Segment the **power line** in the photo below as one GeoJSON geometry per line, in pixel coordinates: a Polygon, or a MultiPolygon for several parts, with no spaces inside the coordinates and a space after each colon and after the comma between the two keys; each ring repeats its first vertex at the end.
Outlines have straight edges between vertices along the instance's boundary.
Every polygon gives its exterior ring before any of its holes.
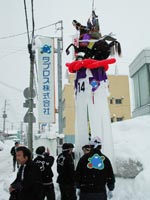
{"type": "Polygon", "coordinates": [[[26,4],[26,0],[24,0],[24,6],[25,14],[26,22],[26,26],[27,32],[25,33],[27,33],[28,45],[30,43],[29,30],[28,22],[27,9],[26,4]]]}
{"type": "Polygon", "coordinates": [[[4,86],[17,91],[22,93],[23,91],[22,90],[8,84],[4,82],[0,81],[0,84],[4,86]]]}
{"type": "Polygon", "coordinates": [[[33,46],[34,35],[35,27],[34,14],[34,7],[33,0],[31,0],[32,14],[32,44],[33,46]]]}
{"type": "MultiPolygon", "coordinates": [[[[20,33],[12,35],[0,37],[0,40],[12,38],[20,36],[27,34],[27,32],[22,32],[24,33],[20,33]]],[[[36,31],[48,28],[49,27],[53,26],[59,23],[60,23],[60,21],[55,23],[54,23],[44,26],[41,27],[34,30],[35,31],[36,31]]],[[[30,33],[33,31],[29,31],[30,33]]]]}
{"type": "Polygon", "coordinates": [[[0,57],[0,60],[11,55],[15,54],[19,52],[25,51],[27,49],[25,48],[21,48],[23,49],[19,49],[8,54],[4,55],[0,57]]]}
{"type": "Polygon", "coordinates": [[[38,81],[38,68],[37,63],[35,58],[35,70],[37,77],[37,83],[38,81]]]}
{"type": "Polygon", "coordinates": [[[35,75],[34,75],[33,79],[34,77],[34,82],[35,90],[37,99],[38,101],[38,92],[36,80],[35,75]]]}

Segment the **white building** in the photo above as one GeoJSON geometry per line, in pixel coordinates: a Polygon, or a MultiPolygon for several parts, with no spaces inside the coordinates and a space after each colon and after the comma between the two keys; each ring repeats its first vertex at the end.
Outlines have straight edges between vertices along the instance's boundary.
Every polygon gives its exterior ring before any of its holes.
{"type": "Polygon", "coordinates": [[[130,65],[129,68],[130,76],[132,79],[133,84],[134,102],[134,107],[133,114],[132,112],[133,117],[150,114],[150,48],[148,48],[143,50],[142,50],[133,61],[130,65]]]}

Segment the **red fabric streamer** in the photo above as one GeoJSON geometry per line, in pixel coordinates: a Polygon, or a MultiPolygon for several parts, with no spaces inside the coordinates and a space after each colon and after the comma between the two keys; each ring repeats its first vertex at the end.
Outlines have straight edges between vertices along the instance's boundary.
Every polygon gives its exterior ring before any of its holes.
{"type": "Polygon", "coordinates": [[[96,68],[103,67],[105,71],[107,71],[109,67],[109,66],[107,65],[112,64],[116,62],[116,59],[115,58],[111,58],[109,59],[102,60],[86,59],[82,60],[74,61],[70,63],[66,63],[66,67],[67,66],[70,73],[74,73],[80,69],[83,68],[92,69],[96,68]]]}

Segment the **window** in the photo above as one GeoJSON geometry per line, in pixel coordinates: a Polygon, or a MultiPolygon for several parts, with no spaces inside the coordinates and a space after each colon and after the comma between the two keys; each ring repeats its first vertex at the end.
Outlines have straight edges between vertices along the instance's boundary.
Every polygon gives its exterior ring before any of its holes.
{"type": "Polygon", "coordinates": [[[140,97],[139,82],[139,77],[137,72],[133,77],[134,91],[135,106],[135,109],[139,107],[140,107],[140,97]]]}
{"type": "Polygon", "coordinates": [[[118,104],[122,104],[122,99],[115,99],[115,103],[118,104]]]}
{"type": "Polygon", "coordinates": [[[123,121],[123,117],[118,117],[117,116],[116,121],[123,121]]]}
{"type": "Polygon", "coordinates": [[[114,121],[114,117],[111,118],[111,123],[115,122],[114,121]]]}
{"type": "Polygon", "coordinates": [[[150,103],[150,92],[149,81],[148,68],[146,63],[133,77],[134,89],[135,108],[135,109],[147,104],[148,103],[150,103]]]}
{"type": "Polygon", "coordinates": [[[110,104],[113,104],[113,99],[110,99],[110,104]]]}
{"type": "Polygon", "coordinates": [[[145,65],[139,70],[138,75],[139,73],[139,81],[140,97],[140,102],[141,106],[145,105],[150,102],[150,98],[149,87],[148,72],[148,70],[147,65],[145,65]]]}

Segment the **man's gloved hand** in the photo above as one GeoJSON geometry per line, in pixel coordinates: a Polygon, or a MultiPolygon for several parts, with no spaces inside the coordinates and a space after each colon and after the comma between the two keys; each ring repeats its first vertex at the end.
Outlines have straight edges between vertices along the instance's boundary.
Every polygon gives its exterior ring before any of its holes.
{"type": "Polygon", "coordinates": [[[107,194],[108,199],[110,199],[114,196],[113,195],[112,191],[109,190],[107,194]]]}

